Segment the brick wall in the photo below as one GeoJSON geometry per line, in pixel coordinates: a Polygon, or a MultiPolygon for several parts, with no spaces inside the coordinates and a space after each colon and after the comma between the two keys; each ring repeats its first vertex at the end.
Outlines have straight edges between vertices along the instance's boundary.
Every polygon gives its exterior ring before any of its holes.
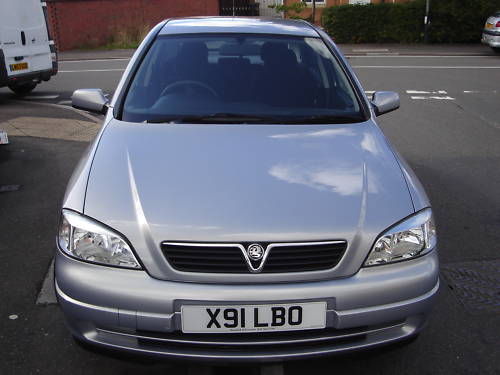
{"type": "Polygon", "coordinates": [[[119,33],[142,34],[160,21],[170,17],[214,15],[219,15],[219,0],[213,0],[84,0],[47,0],[49,21],[53,36],[59,50],[65,50],[86,47],[93,47],[107,44],[113,36],[119,33]]]}

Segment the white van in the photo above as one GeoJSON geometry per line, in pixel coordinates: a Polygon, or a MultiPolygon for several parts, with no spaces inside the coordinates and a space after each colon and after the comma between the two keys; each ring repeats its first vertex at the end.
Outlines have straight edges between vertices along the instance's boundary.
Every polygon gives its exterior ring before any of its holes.
{"type": "Polygon", "coordinates": [[[0,87],[7,86],[17,94],[25,94],[31,91],[42,81],[47,81],[58,72],[57,56],[54,44],[50,37],[47,22],[47,14],[46,3],[36,0],[0,0],[0,87]]]}

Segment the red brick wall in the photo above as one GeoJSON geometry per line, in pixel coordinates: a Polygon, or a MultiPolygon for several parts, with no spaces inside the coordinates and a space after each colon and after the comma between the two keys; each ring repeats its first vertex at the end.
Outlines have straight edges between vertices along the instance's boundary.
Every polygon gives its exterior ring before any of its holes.
{"type": "Polygon", "coordinates": [[[59,50],[65,50],[86,47],[93,47],[107,44],[113,37],[120,33],[135,34],[142,34],[160,21],[170,17],[214,15],[219,15],[219,0],[214,0],[46,0],[47,2],[50,25],[54,39],[59,50]]]}

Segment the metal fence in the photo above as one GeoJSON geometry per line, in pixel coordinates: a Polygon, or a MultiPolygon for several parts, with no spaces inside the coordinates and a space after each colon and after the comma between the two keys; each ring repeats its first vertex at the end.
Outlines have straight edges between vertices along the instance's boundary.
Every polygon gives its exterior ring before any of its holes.
{"type": "Polygon", "coordinates": [[[259,4],[249,0],[220,0],[220,16],[259,16],[259,4]]]}

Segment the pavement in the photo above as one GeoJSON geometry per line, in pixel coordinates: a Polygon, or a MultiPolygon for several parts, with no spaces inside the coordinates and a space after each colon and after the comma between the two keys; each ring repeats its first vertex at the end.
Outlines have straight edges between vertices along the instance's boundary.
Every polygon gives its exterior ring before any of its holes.
{"type": "Polygon", "coordinates": [[[96,135],[101,125],[84,114],[65,107],[43,103],[34,102],[27,108],[25,102],[21,101],[10,101],[8,108],[2,108],[2,112],[0,115],[0,128],[8,133],[9,137],[34,137],[87,142],[91,141],[96,135]]]}
{"type": "MultiPolygon", "coordinates": [[[[429,194],[437,221],[442,272],[442,286],[437,304],[427,327],[416,341],[373,351],[309,361],[286,362],[281,368],[285,374],[296,375],[313,372],[317,374],[500,374],[498,338],[500,334],[500,194],[500,120],[499,114],[500,92],[500,57],[487,54],[455,53],[455,47],[449,45],[449,49],[433,56],[426,50],[417,55],[388,55],[384,52],[349,55],[349,60],[368,94],[376,90],[392,90],[401,93],[401,109],[377,119],[388,138],[413,167],[429,194]]],[[[37,304],[44,282],[50,274],[61,199],[72,170],[100,125],[100,119],[69,108],[69,98],[74,89],[86,87],[99,87],[112,94],[128,60],[124,52],[105,51],[110,55],[86,53],[88,58],[61,61],[61,71],[52,81],[42,84],[30,95],[22,99],[11,94],[8,89],[0,89],[0,129],[9,129],[10,145],[0,147],[0,307],[0,344],[2,355],[0,374],[181,374],[208,373],[206,367],[183,363],[145,359],[92,351],[81,347],[72,340],[57,305],[52,302],[37,304]],[[14,186],[11,191],[2,191],[3,186],[14,186]]],[[[257,366],[209,369],[218,374],[233,373],[256,374],[257,366]]]]}
{"type": "Polygon", "coordinates": [[[495,56],[496,54],[489,46],[479,44],[411,44],[407,45],[403,44],[340,44],[338,45],[343,53],[347,55],[375,55],[379,54],[411,56],[423,56],[421,55],[436,56],[495,56]]]}
{"type": "Polygon", "coordinates": [[[130,58],[133,54],[135,50],[133,49],[116,49],[110,50],[106,49],[88,50],[84,49],[82,50],[77,50],[63,51],[58,53],[59,62],[60,61],[97,60],[100,59],[113,59],[130,58]]]}

